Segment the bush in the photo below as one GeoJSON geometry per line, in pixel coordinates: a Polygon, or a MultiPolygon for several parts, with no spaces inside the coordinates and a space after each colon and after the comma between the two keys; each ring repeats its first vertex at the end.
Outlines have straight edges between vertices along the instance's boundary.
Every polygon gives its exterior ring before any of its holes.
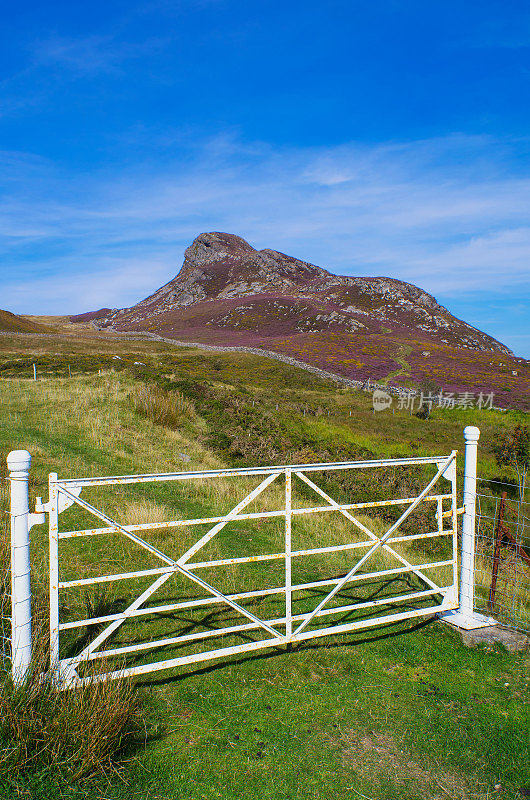
{"type": "MultiPolygon", "coordinates": [[[[0,797],[16,797],[29,799],[76,796],[100,779],[123,773],[126,747],[145,739],[144,711],[130,680],[124,679],[91,684],[72,690],[59,692],[51,682],[42,678],[48,669],[49,650],[47,597],[35,594],[33,600],[33,662],[29,676],[23,685],[14,687],[9,674],[10,663],[7,657],[0,666],[0,797]]],[[[0,612],[4,621],[10,618],[9,546],[9,516],[2,512],[0,526],[0,612]]],[[[0,511],[5,512],[8,506],[7,484],[3,481],[0,485],[0,511]]],[[[105,665],[99,662],[99,671],[105,671],[105,665]]]]}

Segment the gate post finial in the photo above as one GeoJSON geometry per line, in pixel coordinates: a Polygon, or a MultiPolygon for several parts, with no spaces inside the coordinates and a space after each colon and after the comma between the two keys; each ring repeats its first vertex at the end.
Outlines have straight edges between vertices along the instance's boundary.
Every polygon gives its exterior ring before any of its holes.
{"type": "Polygon", "coordinates": [[[480,429],[475,426],[466,426],[464,429],[464,437],[466,444],[469,442],[478,442],[480,435],[480,429]]]}
{"type": "Polygon", "coordinates": [[[29,518],[29,505],[28,490],[31,455],[27,450],[17,450],[9,453],[7,457],[10,485],[11,539],[11,603],[12,607],[11,626],[11,656],[13,681],[18,684],[23,683],[30,667],[32,651],[31,628],[31,594],[30,571],[29,518]]]}

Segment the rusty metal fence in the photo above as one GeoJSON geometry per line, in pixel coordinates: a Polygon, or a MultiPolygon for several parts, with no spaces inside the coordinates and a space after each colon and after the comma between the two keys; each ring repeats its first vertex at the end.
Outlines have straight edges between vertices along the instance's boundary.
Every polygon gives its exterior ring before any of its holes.
{"type": "Polygon", "coordinates": [[[530,633],[530,503],[508,496],[509,485],[488,480],[479,479],[479,490],[477,494],[477,524],[475,544],[475,607],[477,611],[491,615],[498,623],[515,630],[530,633]],[[491,489],[497,489],[498,494],[493,494],[491,489]]]}

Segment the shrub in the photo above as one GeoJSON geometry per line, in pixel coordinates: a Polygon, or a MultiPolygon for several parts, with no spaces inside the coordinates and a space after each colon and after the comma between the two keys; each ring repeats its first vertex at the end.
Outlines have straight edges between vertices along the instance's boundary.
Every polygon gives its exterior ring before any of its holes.
{"type": "MultiPolygon", "coordinates": [[[[52,683],[42,677],[48,669],[49,651],[47,597],[33,594],[33,661],[29,676],[23,685],[14,686],[9,674],[10,663],[7,657],[0,668],[0,797],[38,798],[65,797],[63,789],[71,796],[94,784],[94,780],[122,773],[125,763],[125,751],[133,742],[146,739],[143,707],[130,680],[125,679],[91,684],[72,690],[59,692],[52,683]]],[[[9,517],[3,512],[0,527],[0,611],[3,620],[9,620],[10,614],[9,558],[9,517]]],[[[6,511],[8,504],[7,486],[3,481],[0,485],[0,511],[6,511]]],[[[105,671],[105,666],[99,662],[99,671],[105,671]]]]}

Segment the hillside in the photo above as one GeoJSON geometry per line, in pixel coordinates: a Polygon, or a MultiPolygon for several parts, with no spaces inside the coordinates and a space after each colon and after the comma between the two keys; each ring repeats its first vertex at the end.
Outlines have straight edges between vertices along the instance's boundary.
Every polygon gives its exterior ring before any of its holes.
{"type": "Polygon", "coordinates": [[[42,333],[46,332],[46,328],[23,317],[12,313],[6,310],[0,309],[0,331],[4,332],[19,333],[42,333]]]}
{"type": "Polygon", "coordinates": [[[241,238],[227,233],[201,233],[186,250],[184,264],[175,278],[133,307],[120,309],[103,309],[71,317],[72,322],[91,322],[102,329],[124,331],[147,331],[178,340],[228,346],[259,347],[289,355],[346,377],[410,386],[428,381],[448,392],[495,392],[497,405],[527,407],[530,371],[527,360],[516,358],[506,346],[454,316],[432,296],[417,286],[392,278],[336,276],[327,270],[271,249],[257,250],[241,238]]]}

